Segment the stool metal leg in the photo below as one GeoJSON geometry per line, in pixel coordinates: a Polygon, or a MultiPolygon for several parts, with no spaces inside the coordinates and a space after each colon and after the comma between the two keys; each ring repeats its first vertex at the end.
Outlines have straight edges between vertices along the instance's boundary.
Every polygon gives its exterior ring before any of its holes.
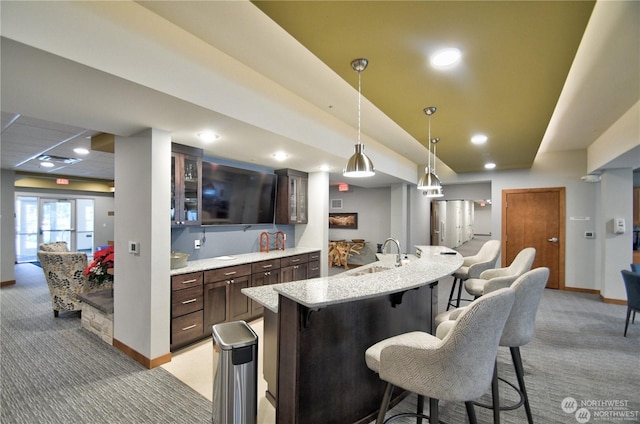
{"type": "Polygon", "coordinates": [[[429,401],[430,410],[429,413],[429,420],[430,424],[439,424],[438,400],[439,399],[430,398],[429,401]]]}
{"type": "Polygon", "coordinates": [[[496,358],[491,388],[492,392],[492,400],[493,412],[494,424],[500,424],[500,415],[499,396],[498,373],[498,368],[497,370],[498,363],[496,358]]]}
{"type": "MultiPolygon", "coordinates": [[[[424,396],[422,395],[418,395],[417,398],[417,415],[422,415],[423,415],[424,411],[424,396]]],[[[422,424],[422,417],[418,416],[416,422],[418,424],[422,424]]]]}
{"type": "MultiPolygon", "coordinates": [[[[456,285],[459,281],[461,285],[462,283],[458,278],[454,277],[454,280],[451,289],[447,304],[446,311],[448,311],[452,305],[453,298],[456,286],[456,285]]],[[[459,305],[459,300],[458,302],[458,307],[459,305]]]]}
{"type": "Polygon", "coordinates": [[[476,416],[473,402],[469,401],[468,400],[465,404],[470,424],[477,424],[477,418],[476,416]]]}
{"type": "Polygon", "coordinates": [[[532,414],[525,386],[524,377],[524,373],[520,351],[519,347],[510,347],[510,350],[516,373],[517,378],[521,392],[523,397],[525,409],[528,421],[529,424],[533,424],[532,414]]]}
{"type": "Polygon", "coordinates": [[[462,289],[464,284],[462,283],[465,282],[461,279],[459,280],[458,293],[456,305],[456,308],[459,308],[460,306],[462,289]]]}
{"type": "Polygon", "coordinates": [[[383,397],[382,403],[381,403],[378,416],[375,424],[383,424],[385,415],[388,409],[390,401],[394,386],[390,383],[387,383],[383,397]]]}

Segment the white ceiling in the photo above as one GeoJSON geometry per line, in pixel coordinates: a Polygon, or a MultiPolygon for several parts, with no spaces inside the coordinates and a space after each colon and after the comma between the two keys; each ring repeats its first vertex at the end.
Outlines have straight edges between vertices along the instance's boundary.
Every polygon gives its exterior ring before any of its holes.
{"type": "MultiPolygon", "coordinates": [[[[87,137],[100,132],[129,136],[150,127],[171,131],[173,141],[205,148],[205,154],[273,168],[288,167],[312,172],[329,163],[334,180],[341,180],[340,171],[353,149],[357,124],[353,88],[249,3],[243,2],[205,2],[207,10],[216,9],[218,13],[208,17],[217,41],[215,47],[189,33],[188,23],[180,22],[182,29],[135,3],[64,3],[2,2],[1,97],[2,114],[1,167],[7,169],[109,179],[113,179],[113,154],[93,152],[79,164],[44,171],[33,158],[43,153],[69,157],[76,144],[88,145],[87,137]],[[221,136],[210,146],[202,146],[195,134],[209,127],[221,136]],[[271,155],[281,149],[290,155],[286,162],[277,162],[271,155]],[[267,52],[277,52],[277,60],[267,52]]],[[[638,37],[638,3],[631,2],[610,12],[596,8],[549,126],[540,151],[585,149],[624,112],[638,99],[638,37]],[[618,82],[635,80],[620,101],[618,82]]],[[[379,172],[373,179],[348,181],[355,185],[373,187],[403,181],[416,182],[418,167],[426,162],[426,149],[365,99],[363,103],[363,141],[379,172]]],[[[188,7],[206,7],[195,2],[188,7]]]]}

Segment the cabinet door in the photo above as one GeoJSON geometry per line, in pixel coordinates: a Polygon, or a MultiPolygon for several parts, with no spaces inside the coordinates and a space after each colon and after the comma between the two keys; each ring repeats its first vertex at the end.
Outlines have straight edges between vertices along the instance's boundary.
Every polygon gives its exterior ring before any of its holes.
{"type": "Polygon", "coordinates": [[[288,282],[300,280],[303,280],[307,278],[307,263],[303,263],[298,265],[292,265],[281,269],[281,282],[288,282]]]}
{"type": "Polygon", "coordinates": [[[226,321],[227,313],[227,285],[226,281],[219,281],[221,282],[216,282],[205,284],[204,289],[204,333],[211,333],[211,326],[226,321]]]}
{"type": "Polygon", "coordinates": [[[201,177],[202,163],[202,150],[176,144],[172,144],[171,171],[171,221],[173,226],[201,225],[201,189],[202,181],[201,177]]]}
{"type": "Polygon", "coordinates": [[[245,319],[251,317],[251,302],[249,298],[240,292],[241,290],[250,286],[250,276],[242,276],[229,280],[228,288],[228,307],[229,315],[228,320],[233,321],[245,319]]]}
{"type": "MultiPolygon", "coordinates": [[[[268,271],[252,274],[251,281],[251,287],[259,287],[264,285],[277,284],[280,279],[280,272],[279,268],[274,270],[268,271]]],[[[257,317],[262,315],[264,311],[264,307],[259,303],[251,300],[251,313],[252,317],[257,317]]]]}
{"type": "Polygon", "coordinates": [[[295,222],[302,223],[307,223],[307,202],[308,180],[305,178],[298,177],[298,203],[297,201],[298,208],[298,213],[297,211],[298,220],[295,222]]]}

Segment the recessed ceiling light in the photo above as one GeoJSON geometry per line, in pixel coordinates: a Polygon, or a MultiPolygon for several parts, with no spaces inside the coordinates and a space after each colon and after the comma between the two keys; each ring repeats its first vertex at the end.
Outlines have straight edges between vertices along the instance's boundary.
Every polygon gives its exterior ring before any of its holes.
{"type": "Polygon", "coordinates": [[[284,161],[287,157],[288,159],[288,154],[287,154],[284,152],[277,152],[273,154],[273,156],[274,158],[279,161],[284,161]]]}
{"type": "Polygon", "coordinates": [[[471,137],[471,142],[474,144],[478,145],[483,144],[487,142],[488,138],[486,135],[482,134],[477,134],[471,137]]]}
{"type": "Polygon", "coordinates": [[[89,150],[85,148],[80,147],[73,149],[73,151],[78,154],[84,155],[89,154],[89,150]]]}
{"type": "Polygon", "coordinates": [[[206,131],[198,133],[198,137],[199,137],[201,141],[209,143],[219,138],[219,136],[211,131],[206,131]]]}
{"type": "Polygon", "coordinates": [[[485,169],[493,169],[497,166],[495,165],[497,164],[489,162],[491,163],[487,163],[484,165],[485,169]]]}
{"type": "Polygon", "coordinates": [[[41,162],[40,165],[41,167],[50,168],[56,166],[51,162],[41,162]]]}
{"type": "Polygon", "coordinates": [[[446,48],[436,52],[430,56],[430,62],[432,66],[438,69],[444,69],[452,67],[456,65],[461,59],[462,54],[460,50],[456,48],[446,48]]]}

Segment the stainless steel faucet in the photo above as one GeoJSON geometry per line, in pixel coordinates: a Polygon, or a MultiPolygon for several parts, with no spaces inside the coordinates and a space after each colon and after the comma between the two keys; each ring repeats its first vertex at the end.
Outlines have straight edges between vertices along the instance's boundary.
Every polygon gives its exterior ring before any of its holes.
{"type": "Polygon", "coordinates": [[[394,242],[397,248],[398,254],[397,252],[396,263],[395,267],[400,267],[401,265],[401,250],[400,243],[397,239],[393,238],[387,238],[384,242],[382,246],[382,249],[383,255],[386,251],[386,247],[389,242],[394,242]]]}

